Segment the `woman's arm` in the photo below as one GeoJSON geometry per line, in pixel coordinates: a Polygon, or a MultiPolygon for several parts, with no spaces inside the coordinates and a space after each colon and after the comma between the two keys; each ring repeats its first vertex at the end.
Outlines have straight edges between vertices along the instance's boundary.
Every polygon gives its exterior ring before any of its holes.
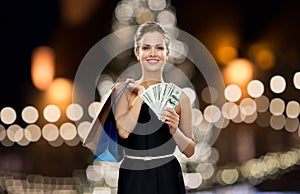
{"type": "MultiPolygon", "coordinates": [[[[143,101],[139,96],[144,91],[144,87],[130,83],[124,94],[121,98],[118,104],[115,109],[114,115],[116,120],[116,124],[118,131],[119,136],[125,139],[126,139],[136,126],[139,115],[143,101]],[[132,101],[132,97],[134,97],[133,99],[132,101]]],[[[124,84],[120,84],[119,86],[115,88],[115,94],[117,94],[121,91],[124,86],[124,84]]]]}
{"type": "Polygon", "coordinates": [[[191,105],[189,97],[184,93],[183,92],[180,102],[180,116],[172,109],[170,108],[166,109],[165,113],[162,116],[166,118],[165,124],[166,122],[169,126],[170,133],[172,134],[175,141],[178,146],[180,151],[186,155],[187,157],[191,157],[194,153],[195,148],[195,144],[192,125],[192,105],[191,105]],[[178,127],[178,126],[180,122],[180,127],[178,127]]]}

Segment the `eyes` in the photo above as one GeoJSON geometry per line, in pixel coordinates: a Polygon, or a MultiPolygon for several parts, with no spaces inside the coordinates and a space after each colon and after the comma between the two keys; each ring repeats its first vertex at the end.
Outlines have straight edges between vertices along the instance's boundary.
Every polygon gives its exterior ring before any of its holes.
{"type": "MultiPolygon", "coordinates": [[[[165,51],[165,47],[161,45],[157,45],[153,47],[157,50],[163,51],[164,49],[165,51]]],[[[151,46],[149,45],[144,45],[140,48],[142,48],[142,50],[146,51],[151,50],[151,46]]]]}

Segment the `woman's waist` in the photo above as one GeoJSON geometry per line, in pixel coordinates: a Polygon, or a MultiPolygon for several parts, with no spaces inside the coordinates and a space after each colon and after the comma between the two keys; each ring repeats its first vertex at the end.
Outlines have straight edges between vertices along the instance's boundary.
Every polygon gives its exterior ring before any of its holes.
{"type": "Polygon", "coordinates": [[[156,148],[158,149],[141,150],[134,150],[125,148],[124,151],[125,156],[141,157],[160,157],[173,155],[173,154],[175,150],[175,146],[174,148],[162,149],[156,148]]]}

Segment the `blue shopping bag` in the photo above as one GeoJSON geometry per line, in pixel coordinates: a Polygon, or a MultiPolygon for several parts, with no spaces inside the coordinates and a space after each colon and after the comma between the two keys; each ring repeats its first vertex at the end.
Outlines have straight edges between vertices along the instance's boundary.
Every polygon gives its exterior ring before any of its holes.
{"type": "Polygon", "coordinates": [[[116,87],[112,87],[108,93],[106,99],[103,100],[103,105],[99,113],[94,119],[92,123],[88,134],[84,142],[84,146],[89,148],[95,155],[94,159],[97,160],[112,162],[118,162],[122,160],[124,155],[122,147],[118,143],[118,132],[116,127],[116,123],[114,115],[114,110],[118,104],[123,94],[128,86],[129,82],[127,82],[118,94],[114,96],[115,88],[116,87]]]}

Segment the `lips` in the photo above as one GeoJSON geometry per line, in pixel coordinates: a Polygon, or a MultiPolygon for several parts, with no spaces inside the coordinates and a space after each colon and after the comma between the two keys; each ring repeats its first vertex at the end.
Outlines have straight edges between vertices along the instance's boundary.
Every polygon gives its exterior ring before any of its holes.
{"type": "Polygon", "coordinates": [[[151,64],[155,64],[159,62],[159,59],[154,59],[150,58],[152,59],[147,59],[147,62],[151,64]]]}

